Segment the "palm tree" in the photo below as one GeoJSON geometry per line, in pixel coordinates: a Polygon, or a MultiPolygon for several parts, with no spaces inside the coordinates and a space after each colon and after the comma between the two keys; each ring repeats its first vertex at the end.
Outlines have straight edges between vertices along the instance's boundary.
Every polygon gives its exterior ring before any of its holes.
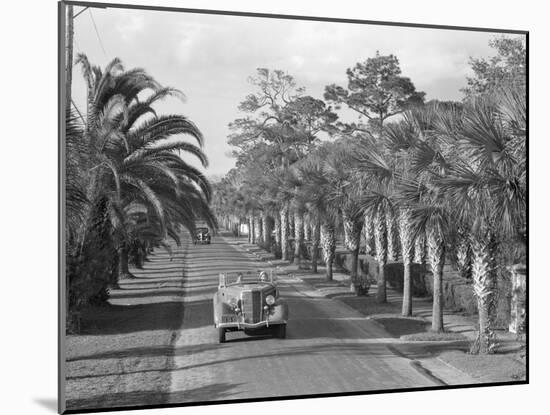
{"type": "Polygon", "coordinates": [[[387,236],[387,244],[388,258],[393,261],[397,261],[399,257],[399,251],[398,242],[399,238],[397,226],[396,212],[393,210],[397,210],[391,205],[389,205],[385,213],[387,236]]]}
{"type": "MultiPolygon", "coordinates": [[[[402,240],[410,239],[406,246],[407,250],[401,251],[409,264],[411,253],[409,243],[415,242],[417,259],[422,259],[424,240],[427,246],[427,261],[432,271],[433,283],[432,331],[439,332],[444,331],[443,312],[444,303],[443,296],[443,269],[446,257],[446,248],[454,234],[453,207],[448,205],[446,199],[434,184],[437,179],[445,175],[449,165],[444,155],[442,147],[445,143],[433,131],[435,113],[432,107],[428,106],[422,109],[417,109],[406,114],[408,127],[413,133],[401,135],[406,142],[402,146],[408,148],[409,154],[405,164],[408,175],[402,178],[397,185],[397,198],[402,209],[406,214],[406,223],[402,230],[409,229],[408,236],[403,235],[402,240]]],[[[404,302],[403,307],[404,312],[409,311],[409,305],[404,302]]]]}
{"type": "Polygon", "coordinates": [[[457,238],[455,252],[456,250],[456,257],[457,267],[462,277],[467,279],[471,278],[472,264],[472,253],[471,244],[470,240],[469,235],[464,227],[459,226],[457,230],[457,238]]]}
{"type": "Polygon", "coordinates": [[[318,255],[321,238],[320,230],[321,228],[320,224],[320,220],[317,216],[316,212],[312,211],[310,214],[312,218],[312,241],[311,239],[312,247],[311,261],[312,267],[312,272],[317,274],[318,270],[318,255]]]}
{"type": "Polygon", "coordinates": [[[281,247],[281,260],[288,260],[289,246],[288,242],[289,230],[289,209],[288,202],[283,201],[280,211],[280,225],[281,243],[280,241],[281,247]]]}
{"type": "Polygon", "coordinates": [[[262,227],[262,246],[266,249],[270,249],[272,244],[271,240],[271,236],[273,227],[273,221],[272,217],[268,213],[268,208],[264,206],[260,214],[260,216],[262,227]]]}
{"type": "Polygon", "coordinates": [[[274,198],[279,206],[280,228],[281,259],[288,260],[290,251],[289,244],[290,227],[289,225],[291,213],[291,207],[295,194],[295,187],[299,184],[293,170],[287,167],[278,167],[271,172],[269,177],[274,194],[274,198]]]}
{"type": "Polygon", "coordinates": [[[333,265],[335,257],[336,239],[334,222],[329,219],[325,219],[321,222],[320,231],[320,241],[322,248],[323,255],[323,259],[325,263],[326,271],[326,281],[332,281],[333,277],[333,265]]]}
{"type": "Polygon", "coordinates": [[[375,256],[379,265],[378,269],[377,290],[376,298],[377,302],[382,303],[387,302],[386,286],[385,267],[387,260],[387,234],[384,203],[385,199],[381,198],[379,199],[374,199],[373,205],[366,210],[370,210],[373,219],[375,250],[375,256]]]}
{"type": "MultiPolygon", "coordinates": [[[[414,148],[426,138],[427,130],[431,125],[430,120],[433,112],[430,107],[424,107],[407,110],[403,115],[403,120],[387,125],[383,132],[384,144],[395,161],[392,166],[388,162],[375,164],[370,168],[381,178],[391,179],[397,193],[401,183],[408,180],[414,174],[411,163],[411,156],[414,152],[414,148]],[[393,171],[387,169],[391,166],[393,171]]],[[[403,293],[402,316],[412,316],[412,290],[411,267],[412,262],[424,263],[425,234],[421,229],[417,234],[415,239],[413,235],[413,224],[411,207],[406,203],[401,203],[398,194],[394,201],[397,215],[397,226],[400,245],[400,251],[403,264],[403,293]]],[[[394,220],[388,220],[387,225],[389,229],[394,220]]],[[[392,211],[388,209],[389,217],[393,217],[392,211]]],[[[388,236],[388,242],[393,238],[388,236]]],[[[393,259],[397,257],[394,252],[393,259]]]]}
{"type": "Polygon", "coordinates": [[[420,232],[414,240],[414,252],[413,263],[420,264],[425,264],[426,247],[426,240],[424,232],[420,232]]]}
{"type": "MultiPolygon", "coordinates": [[[[497,270],[496,257],[499,245],[507,244],[518,246],[520,253],[525,251],[526,203],[526,151],[526,112],[525,91],[520,89],[505,89],[492,96],[477,98],[466,104],[459,119],[448,114],[442,114],[443,121],[439,125],[441,134],[450,141],[456,143],[462,157],[456,157],[448,175],[438,180],[437,185],[456,209],[457,221],[468,226],[468,232],[471,237],[473,286],[478,305],[479,323],[478,337],[472,348],[473,353],[492,353],[497,345],[493,327],[497,270]]],[[[504,266],[509,265],[517,258],[508,257],[504,266]]]]}
{"type": "Polygon", "coordinates": [[[333,277],[333,265],[335,257],[336,241],[336,226],[338,222],[338,208],[334,198],[334,192],[336,191],[335,182],[326,163],[331,151],[330,144],[324,144],[311,153],[297,164],[296,171],[298,177],[304,185],[298,196],[303,198],[306,208],[313,219],[312,264],[315,273],[317,271],[316,267],[318,242],[321,246],[326,269],[326,278],[329,282],[333,277]]]}
{"type": "Polygon", "coordinates": [[[66,165],[65,212],[66,212],[66,240],[68,248],[78,246],[75,242],[78,238],[78,233],[79,229],[83,228],[85,219],[83,213],[86,209],[89,202],[85,193],[84,185],[86,166],[85,149],[82,138],[83,132],[83,126],[76,114],[68,113],[66,118],[67,122],[65,131],[66,151],[65,155],[66,165]]]}
{"type": "Polygon", "coordinates": [[[297,265],[299,269],[301,265],[301,261],[305,247],[304,246],[304,210],[303,206],[295,206],[293,210],[294,210],[294,239],[295,243],[294,250],[294,255],[293,262],[297,265]]]}
{"type": "Polygon", "coordinates": [[[412,289],[411,268],[411,264],[413,260],[414,244],[413,246],[414,241],[412,233],[412,213],[410,208],[402,208],[399,215],[398,222],[402,258],[404,270],[403,281],[403,292],[402,315],[405,316],[412,316],[412,289]]]}
{"type": "Polygon", "coordinates": [[[432,331],[437,332],[444,332],[443,311],[444,306],[443,293],[443,269],[445,262],[446,244],[449,226],[450,224],[448,220],[449,214],[446,210],[436,206],[430,205],[416,209],[414,218],[420,226],[421,230],[425,231],[427,235],[428,259],[433,275],[433,299],[432,322],[432,331]]]}
{"type": "Polygon", "coordinates": [[[394,183],[396,179],[396,171],[382,152],[377,149],[372,142],[364,142],[356,157],[358,178],[364,183],[366,191],[361,201],[361,209],[372,222],[375,251],[375,257],[378,263],[377,295],[376,296],[377,302],[383,303],[387,302],[385,268],[388,258],[389,239],[393,234],[388,231],[388,223],[392,227],[394,223],[392,216],[395,208],[394,191],[394,183]]]}
{"type": "Polygon", "coordinates": [[[358,260],[361,236],[361,232],[363,228],[364,212],[361,206],[360,199],[363,190],[361,180],[358,181],[354,180],[354,173],[353,156],[357,151],[357,147],[353,141],[347,140],[340,140],[330,146],[330,151],[325,160],[325,166],[326,174],[330,179],[330,186],[333,190],[330,196],[334,205],[339,207],[344,233],[344,246],[350,252],[352,259],[350,274],[350,289],[359,294],[358,267],[358,260]]]}
{"type": "MultiPolygon", "coordinates": [[[[433,278],[432,332],[444,332],[443,311],[444,304],[443,295],[443,269],[445,262],[446,248],[454,231],[452,219],[453,215],[441,193],[436,190],[430,182],[425,183],[410,179],[399,184],[399,193],[400,203],[407,208],[407,225],[412,231],[413,239],[422,234],[426,235],[428,262],[431,267],[433,278]]],[[[404,303],[404,309],[408,306],[404,303]]]]}
{"type": "Polygon", "coordinates": [[[259,214],[256,210],[253,214],[254,236],[254,243],[260,245],[261,245],[263,238],[263,229],[262,224],[260,220],[259,214]]]}
{"type": "Polygon", "coordinates": [[[394,203],[398,216],[398,225],[402,259],[404,267],[404,291],[402,309],[402,316],[412,316],[412,291],[411,262],[424,263],[425,243],[428,242],[428,253],[434,279],[434,295],[432,329],[436,331],[443,331],[443,316],[442,273],[445,257],[445,244],[449,237],[450,226],[449,221],[450,212],[442,207],[442,201],[436,192],[429,190],[434,178],[444,174],[447,165],[433,133],[435,112],[433,105],[406,111],[401,122],[387,125],[383,133],[387,149],[391,152],[394,160],[393,164],[376,156],[369,166],[371,173],[394,185],[394,203]]]}
{"type": "Polygon", "coordinates": [[[371,214],[367,211],[365,211],[364,216],[364,237],[365,241],[366,253],[370,255],[374,250],[374,237],[373,218],[371,214]]]}
{"type": "Polygon", "coordinates": [[[78,233],[78,245],[82,248],[91,236],[90,231],[95,221],[92,207],[100,200],[104,200],[119,254],[119,266],[125,275],[127,270],[128,248],[129,243],[127,226],[131,222],[124,209],[133,202],[142,205],[149,216],[154,217],[163,238],[176,234],[180,225],[193,231],[196,218],[202,217],[215,227],[216,222],[208,206],[211,192],[209,183],[200,171],[181,159],[181,152],[194,156],[206,167],[207,159],[201,149],[203,142],[202,134],[190,120],[180,115],[157,115],[153,107],[153,103],[170,96],[182,96],[181,92],[172,88],[164,88],[142,69],[125,70],[118,59],[113,60],[103,71],[98,67],[90,65],[86,56],[81,54],[76,61],[82,65],[88,93],[86,121],[81,138],[81,147],[86,149],[85,154],[84,193],[90,202],[82,214],[84,219],[78,233]],[[199,145],[188,142],[184,136],[191,136],[199,145]]]}
{"type": "Polygon", "coordinates": [[[311,225],[311,220],[310,216],[306,213],[304,217],[304,240],[307,241],[311,241],[311,230],[312,232],[311,225]]]}

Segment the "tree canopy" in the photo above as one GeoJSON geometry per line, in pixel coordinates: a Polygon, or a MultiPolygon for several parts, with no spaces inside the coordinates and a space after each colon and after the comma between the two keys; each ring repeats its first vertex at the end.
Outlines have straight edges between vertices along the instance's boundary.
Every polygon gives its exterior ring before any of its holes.
{"type": "Polygon", "coordinates": [[[404,111],[411,106],[423,104],[425,93],[416,90],[415,86],[410,78],[402,76],[398,58],[392,54],[388,55],[380,55],[378,51],[375,57],[369,58],[365,61],[357,63],[354,67],[347,69],[348,84],[346,88],[333,84],[326,86],[324,96],[327,101],[336,103],[338,108],[343,103],[361,116],[366,117],[370,124],[376,126],[382,126],[385,120],[404,111]]]}
{"type": "Polygon", "coordinates": [[[478,96],[501,88],[507,85],[516,87],[525,88],[526,84],[526,40],[524,36],[512,38],[502,36],[492,39],[488,44],[496,51],[496,55],[489,58],[470,58],[470,66],[474,73],[472,77],[467,77],[467,82],[468,86],[462,90],[466,97],[478,96]]]}

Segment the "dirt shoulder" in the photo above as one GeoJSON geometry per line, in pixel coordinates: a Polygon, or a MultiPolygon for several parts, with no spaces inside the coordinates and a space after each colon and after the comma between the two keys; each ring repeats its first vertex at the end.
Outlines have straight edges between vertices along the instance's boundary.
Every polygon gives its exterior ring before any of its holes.
{"type": "Polygon", "coordinates": [[[167,402],[166,392],[170,386],[170,371],[173,364],[173,348],[183,317],[183,262],[186,246],[180,248],[174,247],[173,256],[159,250],[152,255],[142,270],[131,270],[137,278],[120,281],[120,289],[112,290],[110,304],[105,307],[83,310],[80,334],[66,336],[66,385],[67,409],[83,409],[161,404],[167,402]]]}

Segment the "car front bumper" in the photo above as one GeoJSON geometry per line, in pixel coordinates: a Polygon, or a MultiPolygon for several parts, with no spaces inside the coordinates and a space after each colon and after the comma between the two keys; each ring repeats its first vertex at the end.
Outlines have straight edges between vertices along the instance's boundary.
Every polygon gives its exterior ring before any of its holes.
{"type": "Polygon", "coordinates": [[[243,329],[255,329],[273,326],[283,324],[287,324],[287,320],[265,320],[255,323],[236,322],[218,323],[214,324],[216,328],[231,328],[240,330],[243,329]]]}

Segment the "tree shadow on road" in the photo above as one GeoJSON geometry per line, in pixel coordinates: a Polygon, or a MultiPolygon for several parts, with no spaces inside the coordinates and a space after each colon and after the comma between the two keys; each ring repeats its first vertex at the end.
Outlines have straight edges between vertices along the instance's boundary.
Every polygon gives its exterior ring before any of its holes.
{"type": "Polygon", "coordinates": [[[131,357],[132,358],[141,358],[163,356],[171,356],[178,357],[187,356],[212,350],[218,350],[224,346],[213,343],[203,343],[201,344],[197,344],[179,347],[175,349],[173,345],[162,345],[150,347],[134,347],[86,355],[76,355],[67,360],[67,362],[102,359],[119,359],[131,357]]]}
{"type": "Polygon", "coordinates": [[[98,396],[92,396],[87,398],[70,400],[67,403],[67,409],[72,410],[82,410],[106,408],[115,409],[124,409],[130,406],[164,405],[169,406],[180,403],[203,402],[228,399],[232,395],[231,391],[239,386],[239,384],[218,383],[177,392],[144,391],[140,390],[130,392],[122,393],[103,394],[98,396]]]}
{"type": "MultiPolygon", "coordinates": [[[[141,292],[134,292],[126,293],[122,290],[118,290],[112,293],[110,297],[112,300],[121,299],[127,299],[150,298],[158,297],[175,296],[183,296],[182,288],[176,289],[165,287],[155,287],[147,288],[143,287],[141,292]]],[[[138,291],[135,288],[134,291],[138,291]]]]}
{"type": "Polygon", "coordinates": [[[117,334],[129,333],[142,331],[163,330],[174,330],[178,328],[181,323],[183,315],[183,306],[181,301],[173,301],[168,302],[132,305],[108,305],[100,307],[91,307],[83,310],[81,318],[81,335],[94,335],[117,334]]]}

